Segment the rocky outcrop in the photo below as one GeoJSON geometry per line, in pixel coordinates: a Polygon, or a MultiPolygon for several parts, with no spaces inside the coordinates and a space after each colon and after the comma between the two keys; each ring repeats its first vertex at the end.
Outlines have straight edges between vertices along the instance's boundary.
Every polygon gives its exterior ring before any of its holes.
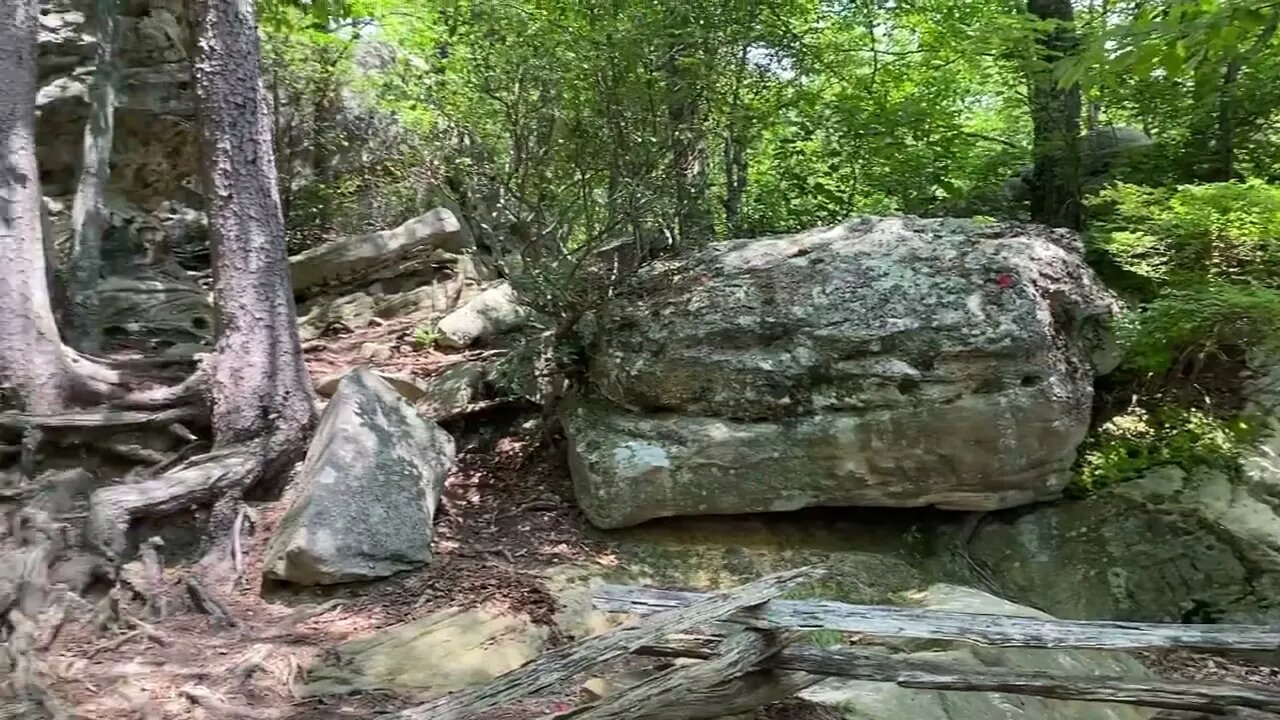
{"type": "Polygon", "coordinates": [[[975,533],[970,547],[973,558],[986,566],[1005,592],[1064,617],[1179,622],[1273,623],[1280,619],[1280,436],[1275,418],[1280,407],[1280,365],[1250,382],[1251,411],[1271,428],[1235,472],[1201,468],[1161,467],[1081,502],[1064,503],[988,520],[975,533]]]}
{"type": "MultiPolygon", "coordinates": [[[[119,23],[121,68],[110,189],[133,203],[152,211],[166,200],[181,197],[196,175],[198,158],[194,132],[194,107],[187,50],[189,43],[182,0],[156,0],[144,3],[122,3],[119,23]]],[[[85,23],[89,3],[63,0],[42,3],[38,53],[40,88],[37,99],[37,151],[45,193],[54,196],[73,195],[80,161],[81,139],[89,108],[87,92],[92,73],[94,42],[85,23]]]]}
{"type": "Polygon", "coordinates": [[[327,406],[298,477],[299,490],[268,549],[264,566],[267,577],[309,585],[327,584],[379,578],[420,566],[430,560],[433,523],[445,476],[454,461],[454,440],[434,423],[421,419],[400,395],[368,369],[362,368],[347,373],[327,406]]]}
{"type": "MultiPolygon", "coordinates": [[[[1123,705],[1062,701],[1033,697],[994,693],[929,691],[899,687],[889,683],[831,680],[799,693],[803,698],[836,708],[849,720],[989,720],[995,718],[1037,720],[1145,720],[1155,715],[1154,711],[1123,705]]],[[[1008,668],[1023,671],[1041,671],[1061,675],[1103,675],[1141,677],[1150,675],[1135,659],[1120,653],[1051,649],[997,648],[957,644],[953,647],[911,653],[908,657],[954,662],[981,668],[1008,668]]],[[[910,605],[935,610],[1048,619],[1048,615],[972,589],[947,585],[935,585],[910,598],[910,605]]]]}
{"type": "Polygon", "coordinates": [[[1115,303],[1084,262],[1078,237],[1040,227],[905,218],[863,218],[839,226],[793,235],[724,243],[646,271],[635,294],[612,303],[613,313],[599,318],[588,392],[564,415],[577,498],[594,524],[615,528],[662,516],[776,511],[826,505],[917,506],[976,509],[1008,507],[1056,496],[1067,483],[1077,447],[1088,428],[1094,375],[1111,365],[1104,325],[1115,303]]]}
{"type": "Polygon", "coordinates": [[[1039,508],[1010,517],[990,518],[978,529],[969,547],[972,558],[986,567],[1004,592],[1066,618],[1200,623],[1213,622],[1264,623],[1280,620],[1280,520],[1275,509],[1280,503],[1280,483],[1243,484],[1221,472],[1203,469],[1189,473],[1170,465],[1087,500],[1039,508]]]}
{"type": "Polygon", "coordinates": [[[292,257],[289,261],[292,284],[295,293],[305,294],[317,286],[328,283],[340,283],[352,277],[366,277],[374,268],[398,265],[412,254],[419,253],[427,255],[433,250],[444,250],[454,252],[464,249],[460,244],[464,236],[457,218],[448,209],[436,208],[393,229],[331,241],[292,257]]]}
{"type": "Polygon", "coordinates": [[[304,341],[316,338],[335,327],[357,330],[380,320],[395,318],[412,318],[419,327],[430,328],[441,318],[480,295],[497,277],[492,266],[475,256],[454,254],[438,250],[428,253],[418,253],[398,263],[380,264],[350,283],[344,291],[325,284],[311,287],[311,293],[325,292],[303,302],[299,308],[301,337],[304,341]]]}

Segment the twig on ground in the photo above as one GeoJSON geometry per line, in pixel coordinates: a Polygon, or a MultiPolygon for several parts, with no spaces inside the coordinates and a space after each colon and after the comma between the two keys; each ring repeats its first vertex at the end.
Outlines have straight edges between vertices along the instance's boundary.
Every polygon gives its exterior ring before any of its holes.
{"type": "Polygon", "coordinates": [[[190,577],[185,581],[188,594],[196,608],[200,611],[213,617],[215,624],[219,626],[237,627],[238,623],[223,602],[206,589],[196,577],[190,577]]]}
{"type": "Polygon", "coordinates": [[[270,630],[258,639],[270,639],[290,634],[297,625],[316,617],[332,611],[344,605],[345,601],[338,599],[333,599],[316,606],[306,606],[296,609],[280,621],[270,630]]]}
{"type": "Polygon", "coordinates": [[[231,533],[233,563],[234,569],[234,573],[233,583],[238,584],[243,576],[244,566],[244,561],[241,543],[241,534],[248,507],[242,503],[234,520],[231,533]]]}

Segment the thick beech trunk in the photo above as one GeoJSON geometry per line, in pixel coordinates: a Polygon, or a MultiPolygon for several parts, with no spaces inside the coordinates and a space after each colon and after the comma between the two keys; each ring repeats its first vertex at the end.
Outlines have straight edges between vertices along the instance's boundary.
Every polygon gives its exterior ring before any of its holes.
{"type": "Polygon", "coordinates": [[[36,40],[38,8],[36,0],[8,0],[0,5],[0,107],[0,213],[0,401],[7,401],[31,412],[54,412],[61,408],[68,394],[71,373],[64,355],[49,296],[44,247],[42,238],[40,182],[35,153],[34,106],[36,95],[36,40]]]}

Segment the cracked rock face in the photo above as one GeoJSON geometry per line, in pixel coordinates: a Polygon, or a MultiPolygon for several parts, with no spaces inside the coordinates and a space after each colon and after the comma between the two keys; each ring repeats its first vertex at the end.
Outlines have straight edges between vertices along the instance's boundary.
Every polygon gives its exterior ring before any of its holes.
{"type": "Polygon", "coordinates": [[[600,341],[591,355],[590,388],[564,418],[578,499],[591,520],[602,527],[621,527],[661,516],[779,511],[811,506],[936,506],[960,509],[996,509],[1055,497],[1065,485],[1089,420],[1095,374],[1109,369],[1106,323],[1116,302],[1084,263],[1078,239],[1070,233],[1032,226],[979,224],[950,219],[864,218],[841,225],[792,235],[714,244],[693,256],[647,270],[636,296],[614,304],[610,315],[598,319],[600,341]]]}
{"type": "MultiPolygon", "coordinates": [[[[121,73],[113,151],[111,189],[130,202],[152,211],[165,200],[186,195],[197,168],[193,99],[187,50],[188,40],[181,0],[137,0],[121,3],[119,60],[121,73]]],[[[55,0],[42,3],[38,46],[39,90],[37,101],[37,149],[45,195],[57,196],[74,194],[81,150],[81,139],[89,108],[87,93],[91,78],[95,41],[86,18],[89,4],[79,1],[55,0]]]]}

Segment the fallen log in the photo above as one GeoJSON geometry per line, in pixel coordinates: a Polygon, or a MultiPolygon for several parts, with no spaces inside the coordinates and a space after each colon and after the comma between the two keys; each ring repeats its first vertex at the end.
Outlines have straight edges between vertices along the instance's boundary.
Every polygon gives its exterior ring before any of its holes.
{"type": "MultiPolygon", "coordinates": [[[[728,714],[723,694],[706,691],[748,673],[760,662],[779,651],[792,637],[779,637],[774,634],[744,629],[720,643],[717,653],[701,663],[672,667],[622,691],[585,706],[545,719],[610,720],[696,720],[721,717],[728,714]]],[[[737,712],[755,709],[759,705],[752,705],[737,712]]]]}
{"type": "MultiPolygon", "coordinates": [[[[1280,627],[1241,625],[1192,625],[1043,619],[928,610],[900,607],[855,605],[829,601],[774,601],[757,608],[742,609],[727,617],[728,621],[760,629],[826,629],[882,637],[956,640],[991,646],[1106,649],[1187,648],[1222,650],[1280,650],[1280,627]]],[[[648,615],[688,606],[709,596],[705,594],[610,585],[599,587],[593,594],[594,606],[604,611],[648,615]]]]}
{"type": "MultiPolygon", "coordinates": [[[[849,647],[822,647],[794,645],[783,648],[760,663],[764,667],[860,680],[893,683],[905,688],[956,691],[995,692],[1035,696],[1061,700],[1116,703],[1163,709],[1220,713],[1234,707],[1280,713],[1280,691],[1264,686],[1239,683],[1172,681],[1155,678],[1131,678],[1108,676],[1071,676],[1039,671],[1024,671],[964,665],[960,663],[894,654],[883,651],[849,647]]],[[[720,644],[718,637],[670,637],[640,649],[636,654],[656,657],[715,658],[720,644]]]]}
{"type": "Polygon", "coordinates": [[[806,567],[769,576],[722,594],[708,595],[695,602],[575,643],[549,653],[480,687],[460,690],[415,707],[387,716],[386,720],[464,720],[565,681],[600,664],[632,652],[669,634],[678,633],[720,618],[739,609],[766,602],[793,588],[820,577],[823,572],[817,567],[806,567]]]}

